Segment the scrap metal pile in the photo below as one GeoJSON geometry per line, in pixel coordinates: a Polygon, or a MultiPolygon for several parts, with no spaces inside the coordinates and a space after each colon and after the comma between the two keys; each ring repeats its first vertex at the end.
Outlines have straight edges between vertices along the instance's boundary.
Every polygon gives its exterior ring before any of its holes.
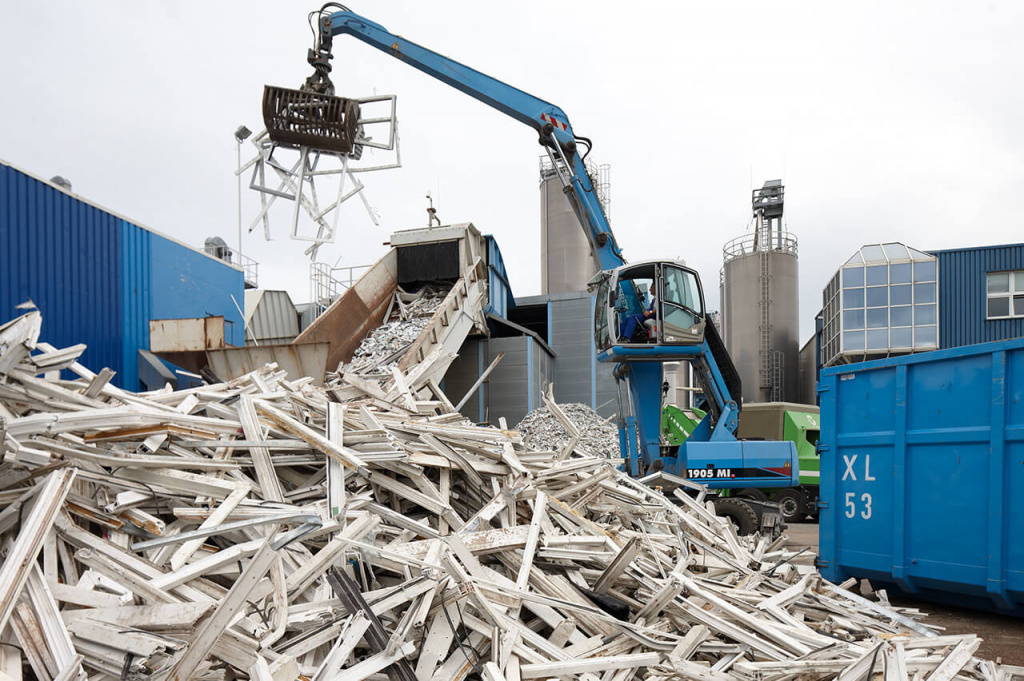
{"type": "Polygon", "coordinates": [[[578,453],[607,458],[618,458],[620,454],[618,429],[586,405],[577,403],[557,404],[550,398],[546,401],[550,406],[542,407],[531,412],[516,426],[516,430],[523,435],[525,444],[535,449],[559,451],[575,438],[574,445],[578,453]]]}
{"type": "Polygon", "coordinates": [[[701,497],[677,493],[671,499],[619,473],[607,459],[579,454],[571,440],[557,452],[527,447],[518,433],[473,425],[450,410],[450,403],[412,375],[381,381],[343,378],[327,390],[287,378],[272,365],[228,383],[175,392],[130,393],[111,386],[109,370],[95,374],[76,362],[84,347],[60,349],[38,342],[39,315],[34,312],[0,328],[0,413],[4,420],[0,474],[0,675],[46,679],[528,679],[553,677],[587,679],[862,679],[883,671],[886,681],[911,678],[1004,681],[1024,671],[973,658],[979,640],[972,636],[937,636],[914,616],[823,581],[810,567],[795,566],[781,540],[739,536],[701,497]],[[65,368],[73,381],[40,376],[65,368]]]}
{"type": "Polygon", "coordinates": [[[363,375],[370,374],[387,374],[413,344],[447,296],[451,285],[431,285],[427,284],[411,295],[398,288],[384,317],[385,322],[375,329],[363,340],[351,359],[341,370],[363,375]]]}

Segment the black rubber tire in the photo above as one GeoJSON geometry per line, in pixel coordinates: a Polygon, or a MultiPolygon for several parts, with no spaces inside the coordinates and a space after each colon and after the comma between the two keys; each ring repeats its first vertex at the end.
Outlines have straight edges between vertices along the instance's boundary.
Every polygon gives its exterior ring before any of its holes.
{"type": "Polygon", "coordinates": [[[756,512],[740,498],[722,498],[714,501],[714,506],[717,514],[727,518],[734,524],[740,537],[758,532],[759,519],[756,512]]]}
{"type": "Polygon", "coordinates": [[[740,498],[751,499],[757,501],[768,501],[768,495],[763,490],[755,488],[746,488],[738,491],[734,496],[740,498]]]}
{"type": "Polygon", "coordinates": [[[782,518],[784,523],[793,523],[802,522],[806,514],[806,500],[803,494],[797,490],[791,489],[785,489],[776,494],[772,501],[779,505],[782,518]]]}

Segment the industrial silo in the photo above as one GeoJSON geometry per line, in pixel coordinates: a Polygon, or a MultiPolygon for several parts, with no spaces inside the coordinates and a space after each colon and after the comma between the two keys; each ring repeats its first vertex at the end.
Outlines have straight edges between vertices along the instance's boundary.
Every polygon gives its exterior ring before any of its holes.
{"type": "MultiPolygon", "coordinates": [[[[541,218],[541,294],[556,294],[586,290],[587,283],[598,269],[589,241],[563,191],[563,184],[549,158],[541,157],[540,174],[541,218]]],[[[587,163],[591,178],[605,212],[608,216],[608,166],[593,166],[587,163]]]]}
{"type": "Polygon", "coordinates": [[[752,192],[754,230],[727,243],[723,250],[724,262],[721,279],[721,299],[724,340],[741,377],[744,402],[797,401],[799,344],[798,331],[798,262],[796,237],[782,229],[784,189],[781,180],[772,180],[752,192]]]}

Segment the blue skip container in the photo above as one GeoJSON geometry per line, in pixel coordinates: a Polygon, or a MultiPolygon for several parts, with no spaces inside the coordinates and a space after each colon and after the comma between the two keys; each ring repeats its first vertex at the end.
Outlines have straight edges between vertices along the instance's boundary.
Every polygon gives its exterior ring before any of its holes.
{"type": "Polygon", "coordinates": [[[820,378],[821,435],[820,532],[819,570],[828,579],[837,583],[852,576],[897,586],[900,590],[926,598],[981,608],[993,608],[1024,617],[1024,339],[963,347],[824,369],[820,378]]]}

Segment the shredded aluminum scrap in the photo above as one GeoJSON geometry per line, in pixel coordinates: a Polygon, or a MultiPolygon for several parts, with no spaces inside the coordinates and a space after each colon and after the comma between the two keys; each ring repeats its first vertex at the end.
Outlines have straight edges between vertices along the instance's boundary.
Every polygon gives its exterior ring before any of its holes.
{"type": "MultiPolygon", "coordinates": [[[[272,364],[232,381],[185,390],[132,393],[110,385],[111,370],[94,373],[78,362],[85,346],[58,349],[38,341],[41,316],[33,311],[0,329],[0,678],[182,681],[243,679],[517,681],[523,679],[753,681],[857,680],[1004,681],[1024,677],[1024,669],[974,658],[980,639],[972,635],[942,635],[918,621],[922,613],[858,595],[855,581],[831,585],[778,539],[737,535],[728,520],[716,516],[700,485],[671,499],[620,472],[613,461],[584,454],[572,439],[558,451],[527,445],[517,432],[471,424],[410,368],[387,396],[376,383],[345,374],[330,388],[315,387],[310,379],[290,380],[272,364]]],[[[589,430],[579,410],[548,407],[589,430]]]]}
{"type": "MultiPolygon", "coordinates": [[[[599,457],[610,458],[618,458],[620,454],[619,440],[617,427],[611,424],[586,405],[578,403],[569,403],[559,405],[564,413],[581,433],[577,445],[577,451],[599,457]]],[[[559,451],[570,441],[571,436],[566,428],[547,406],[531,411],[516,427],[531,447],[540,450],[559,451]]]]}
{"type": "Polygon", "coordinates": [[[350,362],[344,365],[340,370],[363,375],[377,374],[386,375],[427,326],[430,319],[445,299],[451,287],[440,285],[427,285],[410,295],[400,290],[395,293],[388,320],[369,334],[361,343],[350,362]]]}

